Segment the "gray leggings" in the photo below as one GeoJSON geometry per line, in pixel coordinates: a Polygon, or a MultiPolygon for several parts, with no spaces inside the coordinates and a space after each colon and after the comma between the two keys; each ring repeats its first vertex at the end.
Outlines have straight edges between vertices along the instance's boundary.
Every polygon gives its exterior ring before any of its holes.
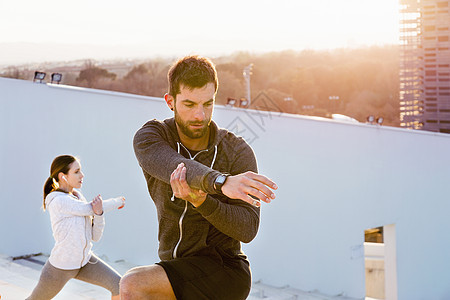
{"type": "Polygon", "coordinates": [[[119,294],[119,284],[121,277],[119,273],[95,255],[92,255],[88,263],[80,269],[70,270],[64,270],[56,268],[47,261],[43,267],[39,281],[32,293],[27,299],[28,300],[42,299],[43,300],[51,299],[57,295],[68,281],[73,278],[97,285],[105,288],[111,292],[113,297],[114,296],[119,294]]]}

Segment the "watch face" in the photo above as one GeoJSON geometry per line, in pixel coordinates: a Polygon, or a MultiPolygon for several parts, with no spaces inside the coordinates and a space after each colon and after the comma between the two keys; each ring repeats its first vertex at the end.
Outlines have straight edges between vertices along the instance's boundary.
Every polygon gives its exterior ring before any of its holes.
{"type": "Polygon", "coordinates": [[[218,176],[217,181],[216,179],[217,184],[221,185],[222,184],[223,184],[226,178],[227,177],[223,175],[219,175],[221,176],[218,176]]]}
{"type": "Polygon", "coordinates": [[[214,188],[216,192],[220,194],[223,185],[226,180],[227,176],[226,176],[222,174],[217,177],[214,182],[214,188]]]}

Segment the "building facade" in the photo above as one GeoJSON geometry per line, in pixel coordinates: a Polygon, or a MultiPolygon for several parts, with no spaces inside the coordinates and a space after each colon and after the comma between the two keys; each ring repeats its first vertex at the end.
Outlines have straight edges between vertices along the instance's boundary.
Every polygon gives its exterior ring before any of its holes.
{"type": "Polygon", "coordinates": [[[449,10],[450,0],[400,0],[401,7],[400,36],[400,115],[401,127],[413,129],[420,129],[438,132],[450,133],[450,15],[449,10]]]}

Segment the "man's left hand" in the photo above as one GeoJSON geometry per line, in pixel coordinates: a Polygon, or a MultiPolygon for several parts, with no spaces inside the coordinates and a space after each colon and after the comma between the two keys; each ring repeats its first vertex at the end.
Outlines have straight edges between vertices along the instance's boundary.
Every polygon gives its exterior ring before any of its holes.
{"type": "Polygon", "coordinates": [[[183,163],[180,163],[175,170],[171,173],[170,183],[175,197],[182,199],[191,203],[195,207],[200,206],[206,199],[207,193],[201,190],[192,189],[188,184],[186,180],[186,168],[183,163]]]}

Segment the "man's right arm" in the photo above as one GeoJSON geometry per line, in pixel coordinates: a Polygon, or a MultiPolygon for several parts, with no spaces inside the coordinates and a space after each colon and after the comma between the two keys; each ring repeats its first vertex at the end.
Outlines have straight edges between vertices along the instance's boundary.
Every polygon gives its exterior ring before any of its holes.
{"type": "Polygon", "coordinates": [[[201,190],[211,194],[215,193],[212,182],[220,173],[196,161],[185,158],[169,145],[168,129],[164,128],[166,125],[160,121],[152,120],[147,123],[140,129],[136,133],[133,141],[134,151],[140,166],[148,174],[170,185],[170,176],[181,162],[189,169],[186,180],[191,187],[201,190]]]}

